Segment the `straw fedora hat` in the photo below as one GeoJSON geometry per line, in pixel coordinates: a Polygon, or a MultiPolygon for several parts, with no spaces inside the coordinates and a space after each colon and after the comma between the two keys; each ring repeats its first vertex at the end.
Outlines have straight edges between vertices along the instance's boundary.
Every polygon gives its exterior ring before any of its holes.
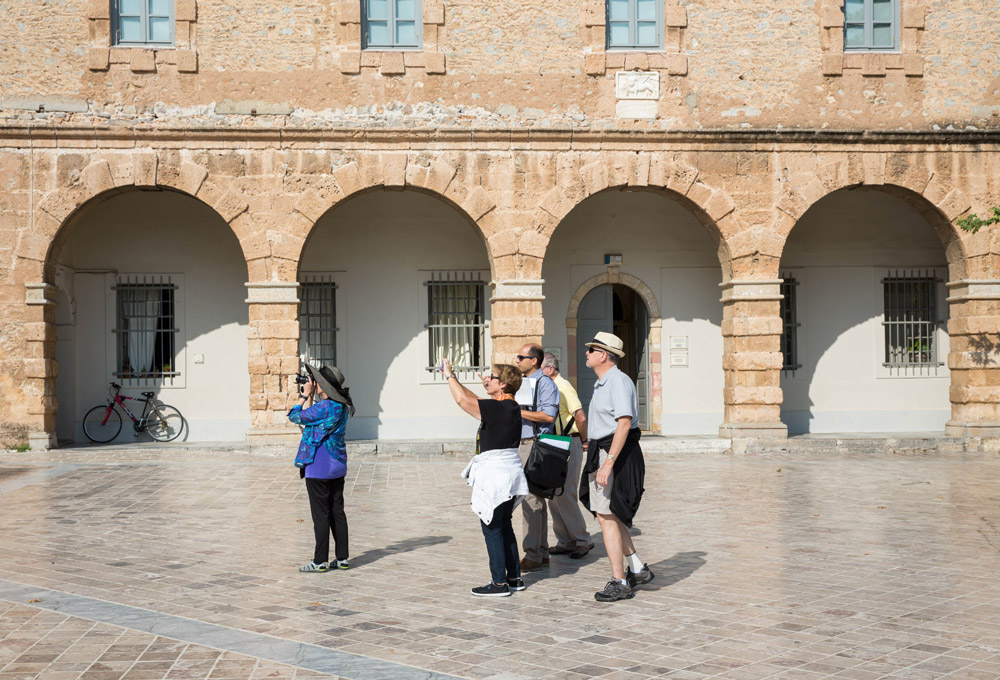
{"type": "Polygon", "coordinates": [[[596,348],[612,353],[619,357],[624,357],[623,342],[619,337],[611,333],[603,332],[598,332],[592,341],[585,343],[587,347],[596,348]]]}

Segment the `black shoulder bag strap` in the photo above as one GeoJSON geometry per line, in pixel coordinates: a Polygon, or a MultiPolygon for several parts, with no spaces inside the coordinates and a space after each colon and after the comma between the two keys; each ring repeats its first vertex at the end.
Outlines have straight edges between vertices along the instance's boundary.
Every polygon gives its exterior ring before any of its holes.
{"type": "MultiPolygon", "coordinates": [[[[536,378],[533,387],[532,413],[537,411],[537,401],[540,378],[536,378]]],[[[537,439],[539,426],[537,422],[531,420],[532,424],[533,436],[537,439]]]]}

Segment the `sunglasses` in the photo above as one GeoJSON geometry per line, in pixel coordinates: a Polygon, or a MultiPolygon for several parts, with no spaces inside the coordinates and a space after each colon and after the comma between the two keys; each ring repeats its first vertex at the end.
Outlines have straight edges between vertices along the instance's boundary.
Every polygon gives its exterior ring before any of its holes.
{"type": "Polygon", "coordinates": [[[529,355],[516,355],[516,360],[521,361],[533,358],[529,355]]]}
{"type": "Polygon", "coordinates": [[[490,375],[489,377],[488,375],[487,381],[490,381],[495,380],[500,381],[500,380],[499,376],[494,375],[490,375]]]}
{"type": "Polygon", "coordinates": [[[596,348],[592,347],[588,347],[586,350],[587,354],[599,352],[603,352],[606,351],[598,348],[596,348]]]}

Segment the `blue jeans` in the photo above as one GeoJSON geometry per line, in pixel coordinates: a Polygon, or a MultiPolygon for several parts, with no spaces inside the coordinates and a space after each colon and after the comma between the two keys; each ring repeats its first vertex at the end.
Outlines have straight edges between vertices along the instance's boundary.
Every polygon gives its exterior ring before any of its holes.
{"type": "Polygon", "coordinates": [[[515,500],[514,497],[496,507],[491,522],[487,524],[481,521],[482,529],[486,544],[489,557],[491,575],[494,583],[504,583],[509,579],[515,579],[520,577],[519,553],[517,543],[512,526],[512,516],[515,500]]]}

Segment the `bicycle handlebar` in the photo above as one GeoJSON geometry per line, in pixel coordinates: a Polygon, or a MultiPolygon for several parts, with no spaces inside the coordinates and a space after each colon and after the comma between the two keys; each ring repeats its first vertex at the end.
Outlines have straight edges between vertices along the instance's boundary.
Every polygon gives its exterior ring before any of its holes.
{"type": "Polygon", "coordinates": [[[111,382],[109,385],[117,390],[121,390],[122,388],[122,386],[114,382],[111,382]]]}

